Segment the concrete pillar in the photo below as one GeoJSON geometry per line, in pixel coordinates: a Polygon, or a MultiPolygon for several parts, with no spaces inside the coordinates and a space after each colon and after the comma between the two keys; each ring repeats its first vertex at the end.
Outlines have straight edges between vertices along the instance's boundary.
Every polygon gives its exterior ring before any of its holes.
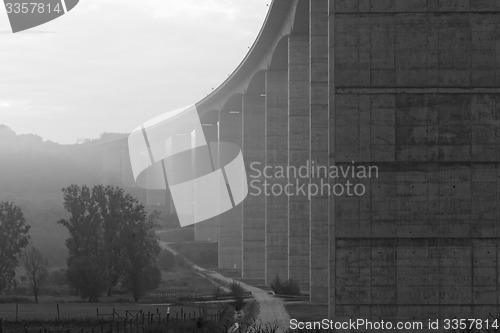
{"type": "MultiPolygon", "coordinates": [[[[275,71],[268,71],[266,77],[266,167],[285,167],[288,162],[288,70],[277,70],[275,71]]],[[[271,193],[271,187],[268,187],[269,195],[265,196],[266,202],[266,283],[270,284],[277,275],[282,279],[288,279],[288,200],[286,195],[275,195],[271,193]]],[[[273,177],[266,180],[272,185],[279,189],[284,187],[287,183],[287,178],[277,178],[273,177]]]]}
{"type": "MultiPolygon", "coordinates": [[[[321,0],[310,0],[310,86],[311,92],[310,109],[311,131],[310,142],[311,152],[310,159],[312,164],[329,167],[329,72],[328,59],[329,54],[328,25],[328,2],[321,0]]],[[[321,191],[317,196],[310,197],[310,217],[311,221],[310,228],[311,238],[310,269],[311,289],[310,299],[314,302],[328,303],[329,269],[329,194],[327,190],[322,191],[324,183],[328,183],[328,175],[324,173],[311,177],[311,183],[316,184],[321,191]]]]}
{"type": "MultiPolygon", "coordinates": [[[[250,86],[252,88],[256,86],[256,89],[249,90],[243,97],[243,152],[249,184],[253,182],[259,189],[264,180],[263,177],[256,178],[258,175],[256,171],[252,171],[252,166],[261,170],[265,163],[265,72],[258,73],[250,86]]],[[[242,277],[249,279],[258,279],[263,282],[265,278],[265,211],[263,208],[265,205],[265,197],[263,193],[258,193],[255,189],[249,188],[249,194],[243,203],[243,262],[242,277]]]]}
{"type": "MultiPolygon", "coordinates": [[[[328,73],[329,77],[329,113],[330,117],[328,125],[330,129],[329,133],[330,157],[330,165],[335,165],[336,162],[334,153],[336,145],[335,138],[335,69],[335,24],[334,20],[335,0],[329,0],[329,15],[328,19],[329,25],[328,29],[329,47],[329,69],[328,73]]],[[[328,313],[331,318],[336,318],[336,273],[335,269],[336,265],[336,213],[335,209],[336,205],[335,196],[330,195],[330,200],[329,215],[330,213],[329,224],[329,261],[328,265],[329,273],[328,302],[328,313]]],[[[335,181],[330,178],[330,184],[334,185],[335,181]]]]}
{"type": "MultiPolygon", "coordinates": [[[[307,164],[310,158],[310,123],[309,106],[310,102],[309,73],[309,35],[291,35],[289,39],[289,146],[288,166],[299,168],[307,164]]],[[[309,292],[310,250],[310,208],[307,196],[289,196],[288,201],[289,223],[289,263],[288,274],[290,278],[299,282],[303,292],[309,292]]],[[[298,175],[297,179],[289,177],[289,183],[294,184],[298,180],[300,184],[309,183],[309,179],[302,179],[298,175]]]]}
{"type": "MultiPolygon", "coordinates": [[[[241,204],[224,213],[219,216],[219,268],[237,270],[241,272],[242,264],[242,204],[241,204]]],[[[240,94],[230,99],[219,115],[219,142],[230,142],[236,144],[241,147],[242,143],[242,99],[240,94]]]]}
{"type": "MultiPolygon", "coordinates": [[[[194,225],[194,237],[195,241],[199,241],[218,242],[218,228],[219,218],[215,217],[208,220],[198,223],[194,225]]],[[[207,117],[201,117],[203,130],[207,142],[218,142],[218,119],[214,119],[213,114],[212,114],[207,117]]],[[[215,113],[216,111],[212,112],[215,113]]]]}

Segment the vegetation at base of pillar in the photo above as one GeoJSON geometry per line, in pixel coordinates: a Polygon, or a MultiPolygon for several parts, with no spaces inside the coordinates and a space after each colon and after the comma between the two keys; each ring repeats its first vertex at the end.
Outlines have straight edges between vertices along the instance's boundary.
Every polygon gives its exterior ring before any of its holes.
{"type": "Polygon", "coordinates": [[[160,283],[160,271],[157,266],[157,260],[160,250],[154,231],[155,224],[158,217],[157,211],[148,217],[144,206],[135,198],[125,193],[123,189],[113,186],[106,186],[98,185],[91,188],[84,186],[71,185],[63,190],[64,207],[70,214],[69,219],[63,219],[57,222],[68,229],[70,236],[66,241],[66,245],[69,251],[67,262],[68,267],[67,274],[68,283],[77,292],[79,296],[91,302],[96,302],[105,291],[110,296],[114,287],[119,286],[130,291],[137,302],[143,296],[146,291],[154,289],[160,283]]]}
{"type": "Polygon", "coordinates": [[[24,248],[28,245],[29,239],[28,233],[30,228],[27,224],[21,209],[17,206],[10,202],[0,202],[0,293],[13,285],[15,274],[15,269],[18,264],[18,256],[24,248]]]}
{"type": "Polygon", "coordinates": [[[23,259],[24,267],[26,271],[26,277],[29,284],[32,290],[35,301],[37,303],[39,302],[38,297],[41,288],[46,281],[49,272],[48,265],[48,261],[42,255],[39,250],[32,246],[29,246],[24,252],[23,259]]]}
{"type": "Polygon", "coordinates": [[[285,281],[282,281],[278,275],[277,275],[271,283],[270,286],[274,293],[280,295],[284,295],[295,296],[300,295],[301,291],[300,290],[300,286],[298,282],[292,279],[289,279],[285,281]]]}
{"type": "Polygon", "coordinates": [[[232,304],[234,307],[236,311],[241,311],[239,310],[243,309],[245,303],[244,299],[245,291],[241,285],[238,282],[234,281],[230,283],[229,288],[232,296],[234,300],[232,304]]]}

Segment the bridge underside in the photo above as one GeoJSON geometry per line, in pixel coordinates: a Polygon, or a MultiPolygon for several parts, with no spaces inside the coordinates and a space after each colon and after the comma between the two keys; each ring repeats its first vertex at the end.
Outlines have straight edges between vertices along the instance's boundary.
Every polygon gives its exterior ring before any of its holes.
{"type": "Polygon", "coordinates": [[[243,278],[271,281],[277,276],[297,280],[313,302],[328,304],[331,318],[427,319],[437,317],[482,318],[499,311],[499,275],[500,111],[500,6],[499,1],[337,0],[275,0],[260,36],[244,62],[220,88],[197,105],[200,112],[212,119],[216,139],[237,143],[242,146],[250,182],[261,190],[265,182],[278,188],[299,182],[338,189],[348,181],[367,190],[363,195],[320,193],[314,196],[258,193],[250,186],[250,195],[240,206],[212,221],[196,225],[197,239],[219,241],[219,268],[238,270],[243,278]],[[312,165],[325,166],[317,176],[266,177],[255,170],[312,165]],[[357,174],[336,178],[324,172],[333,168],[375,167],[378,173],[366,178],[357,174]]]}

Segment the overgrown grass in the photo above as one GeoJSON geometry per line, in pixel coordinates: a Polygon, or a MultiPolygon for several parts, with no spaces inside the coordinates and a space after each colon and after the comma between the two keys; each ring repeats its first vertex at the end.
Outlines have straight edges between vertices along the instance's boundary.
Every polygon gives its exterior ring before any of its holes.
{"type": "Polygon", "coordinates": [[[201,317],[185,320],[175,318],[167,320],[165,317],[161,322],[151,322],[139,320],[122,321],[102,320],[78,320],[56,321],[36,321],[12,322],[4,322],[4,331],[11,333],[40,332],[68,332],[72,333],[89,332],[136,332],[142,331],[162,333],[184,333],[189,332],[212,333],[225,333],[229,323],[211,321],[206,318],[201,317]]]}
{"type": "Polygon", "coordinates": [[[168,245],[195,264],[205,268],[216,268],[218,265],[218,244],[209,242],[185,242],[181,243],[177,243],[168,245]]]}
{"type": "Polygon", "coordinates": [[[289,314],[291,318],[297,319],[299,321],[320,321],[328,317],[328,305],[317,304],[306,302],[285,302],[284,305],[286,310],[289,314]]]}
{"type": "Polygon", "coordinates": [[[280,295],[282,295],[297,296],[301,294],[300,290],[300,286],[298,282],[292,279],[290,279],[282,281],[279,276],[276,276],[274,280],[271,282],[270,286],[274,293],[280,295]]]}

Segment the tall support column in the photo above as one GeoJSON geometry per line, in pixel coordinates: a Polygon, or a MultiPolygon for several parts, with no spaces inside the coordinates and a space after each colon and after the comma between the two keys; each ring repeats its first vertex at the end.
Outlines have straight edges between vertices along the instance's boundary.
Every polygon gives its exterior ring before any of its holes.
{"type": "MultiPolygon", "coordinates": [[[[241,271],[242,265],[242,204],[239,205],[219,216],[219,268],[224,269],[232,269],[241,271]]],[[[242,101],[241,96],[233,96],[221,112],[219,116],[219,142],[230,142],[236,144],[241,147],[242,143],[242,101]]]]}
{"type": "MultiPolygon", "coordinates": [[[[254,77],[255,82],[258,86],[258,90],[248,91],[243,98],[243,127],[244,131],[243,144],[243,151],[246,167],[248,180],[251,186],[253,181],[260,188],[265,179],[256,172],[251,169],[256,168],[261,171],[265,164],[265,73],[263,72],[254,77]]],[[[265,197],[263,193],[259,193],[250,187],[248,196],[243,203],[243,264],[242,275],[244,278],[265,280],[265,211],[263,208],[265,205],[265,197]]]]}
{"type": "MultiPolygon", "coordinates": [[[[329,72],[328,55],[329,51],[328,30],[328,1],[320,0],[310,0],[310,77],[311,99],[310,107],[311,133],[311,164],[329,167],[329,72]]],[[[321,303],[328,303],[329,269],[329,226],[329,193],[323,185],[328,183],[328,171],[322,168],[322,172],[311,177],[311,183],[316,184],[320,190],[318,195],[311,197],[310,204],[310,212],[311,226],[310,233],[311,247],[310,260],[311,268],[310,272],[311,284],[311,301],[321,303]]]]}
{"type": "MultiPolygon", "coordinates": [[[[291,35],[289,40],[289,148],[288,165],[296,169],[306,165],[310,157],[310,120],[309,111],[310,97],[309,78],[310,74],[309,67],[309,35],[291,35]]],[[[309,292],[310,248],[310,227],[309,223],[310,213],[309,201],[307,196],[289,196],[288,201],[289,223],[289,277],[299,282],[302,291],[309,292]]],[[[297,174],[297,179],[290,178],[289,183],[294,184],[298,180],[300,184],[307,183],[309,179],[303,179],[297,174]]]]}
{"type": "MultiPolygon", "coordinates": [[[[199,241],[218,242],[218,217],[215,217],[208,220],[198,223],[194,224],[194,240],[199,241]]],[[[205,117],[201,116],[203,131],[207,142],[218,142],[218,118],[215,112],[219,113],[217,111],[213,111],[205,117]]]]}
{"type": "MultiPolygon", "coordinates": [[[[328,72],[329,78],[329,113],[330,117],[328,125],[330,129],[329,134],[330,156],[330,165],[335,165],[336,160],[334,154],[336,142],[335,141],[335,134],[334,130],[335,126],[335,60],[335,24],[334,20],[335,0],[329,0],[328,34],[329,44],[328,48],[329,56],[329,68],[328,72]]],[[[336,205],[335,196],[330,196],[330,205],[329,232],[329,262],[328,266],[329,270],[329,279],[328,310],[329,318],[336,318],[336,232],[336,213],[335,209],[336,205]]],[[[334,180],[330,179],[330,184],[334,186],[334,180]]]]}
{"type": "MultiPolygon", "coordinates": [[[[266,167],[270,167],[276,169],[276,167],[285,167],[288,162],[288,70],[280,70],[278,71],[268,71],[266,81],[266,167]]],[[[288,279],[288,200],[286,195],[273,195],[271,185],[266,189],[270,192],[266,196],[266,283],[270,284],[277,275],[282,279],[288,279]]],[[[272,186],[284,188],[287,182],[286,177],[279,178],[273,177],[267,180],[272,186]]]]}

